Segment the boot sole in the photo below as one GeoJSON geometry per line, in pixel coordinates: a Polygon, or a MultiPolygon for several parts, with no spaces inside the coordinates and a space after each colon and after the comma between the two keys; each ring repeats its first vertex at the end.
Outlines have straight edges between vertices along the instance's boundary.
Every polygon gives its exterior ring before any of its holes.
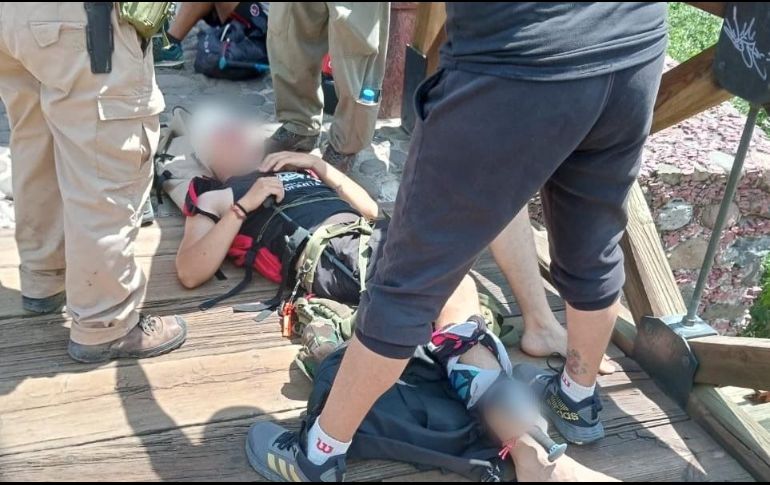
{"type": "MultiPolygon", "coordinates": [[[[284,151],[304,153],[309,153],[318,147],[319,137],[315,137],[312,142],[312,144],[308,141],[303,141],[292,145],[280,146],[267,146],[268,154],[276,153],[284,151]]],[[[268,145],[271,143],[268,141],[268,145]]]]}
{"type": "Polygon", "coordinates": [[[153,64],[155,67],[160,68],[176,69],[179,70],[183,68],[185,63],[184,59],[179,61],[159,61],[153,64]]]}
{"type": "Polygon", "coordinates": [[[98,364],[118,360],[139,360],[152,358],[164,355],[178,349],[185,343],[187,336],[187,326],[185,322],[180,319],[178,319],[182,332],[174,339],[156,348],[141,352],[133,353],[124,353],[120,351],[110,350],[101,351],[83,352],[76,356],[71,348],[67,350],[70,358],[79,363],[86,364],[98,364]]]}
{"type": "Polygon", "coordinates": [[[564,422],[562,418],[549,409],[546,409],[546,417],[566,441],[574,445],[580,446],[587,445],[597,442],[605,437],[605,431],[601,422],[596,425],[588,428],[572,426],[564,422]]]}

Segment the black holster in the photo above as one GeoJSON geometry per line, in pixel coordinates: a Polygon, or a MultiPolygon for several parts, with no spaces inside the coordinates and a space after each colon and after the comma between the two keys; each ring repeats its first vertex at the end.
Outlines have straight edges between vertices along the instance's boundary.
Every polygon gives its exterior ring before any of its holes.
{"type": "Polygon", "coordinates": [[[113,2],[84,2],[87,19],[86,37],[91,66],[91,71],[95,74],[110,73],[112,68],[112,56],[114,48],[114,43],[111,16],[113,8],[113,2]]]}

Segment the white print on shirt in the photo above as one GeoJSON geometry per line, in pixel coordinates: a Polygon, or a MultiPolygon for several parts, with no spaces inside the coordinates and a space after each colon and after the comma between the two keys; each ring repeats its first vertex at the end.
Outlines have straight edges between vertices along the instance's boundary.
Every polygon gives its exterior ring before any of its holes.
{"type": "Polygon", "coordinates": [[[322,182],[310,174],[297,172],[280,172],[275,175],[283,184],[285,193],[306,188],[319,187],[323,186],[322,182]]]}
{"type": "Polygon", "coordinates": [[[726,19],[724,29],[727,36],[731,41],[733,45],[741,54],[746,67],[750,69],[755,70],[762,80],[766,81],[768,76],[767,65],[770,60],[768,53],[763,53],[758,50],[756,39],[756,19],[752,18],[749,22],[745,22],[740,26],[737,17],[737,6],[734,6],[732,24],[730,19],[726,19]]]}

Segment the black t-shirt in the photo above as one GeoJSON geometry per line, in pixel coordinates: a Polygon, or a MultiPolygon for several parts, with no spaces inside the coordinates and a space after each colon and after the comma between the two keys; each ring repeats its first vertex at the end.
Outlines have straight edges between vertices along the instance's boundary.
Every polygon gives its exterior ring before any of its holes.
{"type": "Polygon", "coordinates": [[[447,42],[442,50],[442,66],[483,74],[527,80],[555,81],[584,78],[619,71],[654,59],[664,53],[667,41],[666,4],[662,2],[447,2],[447,42]]]}
{"type": "Polygon", "coordinates": [[[256,239],[261,236],[260,245],[265,247],[278,257],[282,256],[286,247],[285,237],[293,234],[298,225],[312,232],[316,228],[332,216],[343,213],[358,213],[348,203],[339,198],[335,191],[311,174],[303,172],[282,172],[274,174],[262,174],[256,172],[245,176],[235,177],[227,181],[225,185],[233,190],[234,200],[238,200],[246,194],[259,177],[275,176],[284,184],[284,198],[280,204],[270,208],[263,207],[250,214],[241,231],[256,239]],[[296,225],[291,224],[278,214],[277,210],[283,211],[296,225]]]}

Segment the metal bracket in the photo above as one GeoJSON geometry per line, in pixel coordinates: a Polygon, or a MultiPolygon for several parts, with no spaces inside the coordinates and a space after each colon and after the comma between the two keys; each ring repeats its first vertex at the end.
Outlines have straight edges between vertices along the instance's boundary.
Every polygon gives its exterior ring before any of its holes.
{"type": "Polygon", "coordinates": [[[703,321],[699,319],[691,324],[685,324],[683,315],[663,317],[644,317],[639,324],[634,349],[634,358],[650,376],[656,380],[665,392],[685,409],[694,383],[694,378],[698,367],[698,362],[689,345],[688,340],[701,337],[718,335],[716,331],[703,321]]]}

